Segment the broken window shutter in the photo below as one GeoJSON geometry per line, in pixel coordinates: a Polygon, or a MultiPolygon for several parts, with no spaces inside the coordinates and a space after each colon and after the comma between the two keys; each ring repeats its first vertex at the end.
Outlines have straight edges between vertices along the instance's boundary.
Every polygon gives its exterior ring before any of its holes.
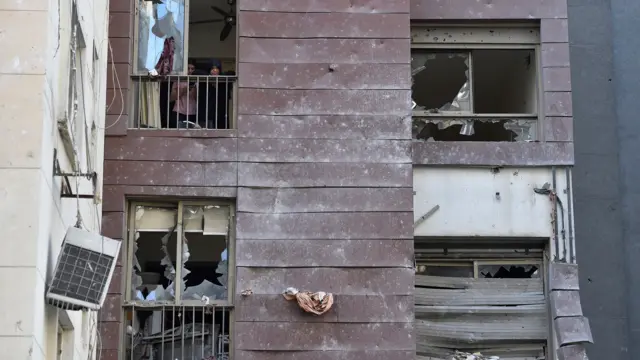
{"type": "Polygon", "coordinates": [[[203,230],[204,217],[203,206],[185,206],[183,214],[183,232],[202,232],[203,230]]]}
{"type": "Polygon", "coordinates": [[[147,232],[165,232],[175,225],[177,218],[176,209],[166,208],[156,208],[139,206],[136,210],[136,221],[135,225],[136,231],[147,232]]]}
{"type": "Polygon", "coordinates": [[[509,242],[477,240],[454,243],[447,243],[440,240],[417,238],[415,240],[415,256],[418,261],[427,259],[433,261],[437,260],[458,259],[478,260],[489,259],[529,258],[534,259],[541,259],[544,252],[542,245],[534,243],[526,244],[509,242]]]}
{"type": "Polygon", "coordinates": [[[204,226],[203,235],[219,235],[226,236],[228,233],[230,212],[228,207],[209,206],[204,209],[204,226]]]}
{"type": "Polygon", "coordinates": [[[428,259],[432,260],[439,259],[471,259],[475,260],[490,259],[503,259],[516,258],[520,259],[525,258],[538,259],[542,258],[543,250],[535,248],[531,249],[524,248],[500,249],[476,249],[470,248],[464,249],[448,248],[442,247],[444,248],[416,248],[416,256],[420,259],[428,259]]]}

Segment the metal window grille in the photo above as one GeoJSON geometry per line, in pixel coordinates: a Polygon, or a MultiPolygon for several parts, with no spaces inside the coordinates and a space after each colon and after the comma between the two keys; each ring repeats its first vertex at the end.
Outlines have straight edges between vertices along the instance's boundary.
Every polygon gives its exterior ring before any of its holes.
{"type": "Polygon", "coordinates": [[[125,354],[124,360],[230,360],[231,340],[230,334],[231,320],[231,307],[210,305],[204,306],[154,305],[147,306],[125,306],[126,323],[125,354]]]}

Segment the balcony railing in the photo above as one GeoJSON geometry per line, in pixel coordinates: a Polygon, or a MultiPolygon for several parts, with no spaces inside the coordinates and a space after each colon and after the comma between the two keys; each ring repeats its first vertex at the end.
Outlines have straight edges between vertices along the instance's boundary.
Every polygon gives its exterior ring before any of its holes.
{"type": "Polygon", "coordinates": [[[185,75],[155,76],[147,76],[133,75],[132,79],[135,93],[132,119],[129,127],[137,129],[229,129],[233,127],[233,111],[237,76],[189,76],[185,75]]]}

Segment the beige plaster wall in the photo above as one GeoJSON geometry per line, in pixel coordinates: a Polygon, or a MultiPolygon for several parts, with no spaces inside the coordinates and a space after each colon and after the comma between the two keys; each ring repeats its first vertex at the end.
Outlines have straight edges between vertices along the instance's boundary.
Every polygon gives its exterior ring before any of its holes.
{"type": "MultiPolygon", "coordinates": [[[[60,311],[45,304],[45,285],[50,279],[66,228],[76,223],[77,200],[60,199],[60,179],[53,176],[53,152],[57,147],[62,169],[68,171],[72,169],[57,128],[57,120],[66,115],[72,0],[0,0],[0,70],[0,134],[4,134],[0,142],[0,227],[3,231],[0,239],[0,309],[0,347],[3,360],[54,359],[61,349],[63,360],[87,359],[90,348],[95,347],[97,314],[60,311]],[[57,343],[58,323],[63,329],[63,347],[59,350],[57,343]]],[[[89,128],[89,141],[79,140],[80,160],[83,171],[87,171],[86,153],[95,154],[92,169],[102,174],[104,117],[106,85],[108,5],[106,0],[78,1],[78,16],[86,44],[83,54],[83,100],[84,125],[89,128]],[[94,46],[97,60],[94,65],[94,46]]],[[[80,200],[80,210],[85,228],[98,231],[101,212],[100,201],[80,200]]]]}

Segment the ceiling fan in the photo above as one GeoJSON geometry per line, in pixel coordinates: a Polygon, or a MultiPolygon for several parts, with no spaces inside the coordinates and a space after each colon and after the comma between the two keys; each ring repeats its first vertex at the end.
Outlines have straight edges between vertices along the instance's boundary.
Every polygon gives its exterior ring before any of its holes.
{"type": "Polygon", "coordinates": [[[229,11],[224,11],[219,7],[215,6],[211,6],[212,9],[223,17],[222,19],[216,19],[197,21],[190,22],[191,25],[210,23],[224,22],[225,24],[220,34],[220,41],[224,41],[229,35],[232,29],[236,24],[236,15],[234,7],[235,0],[227,0],[227,4],[229,5],[229,11]]]}

